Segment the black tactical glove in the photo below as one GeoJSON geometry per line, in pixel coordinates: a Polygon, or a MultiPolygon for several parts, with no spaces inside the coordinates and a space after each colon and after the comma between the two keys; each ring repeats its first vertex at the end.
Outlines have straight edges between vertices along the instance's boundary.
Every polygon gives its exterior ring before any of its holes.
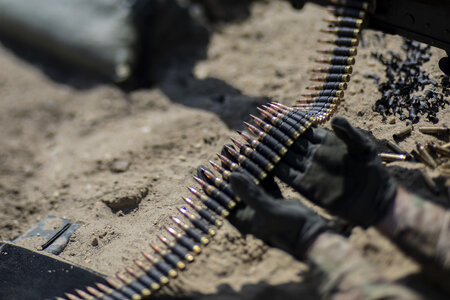
{"type": "Polygon", "coordinates": [[[276,199],[270,195],[260,186],[258,186],[247,176],[243,174],[234,172],[230,177],[230,182],[232,189],[241,199],[244,207],[237,210],[232,216],[233,224],[240,230],[244,229],[245,233],[250,233],[261,239],[270,245],[281,249],[299,258],[303,257],[306,250],[319,234],[329,229],[325,220],[310,209],[301,204],[298,200],[276,199]]]}
{"type": "Polygon", "coordinates": [[[359,131],[351,126],[345,118],[335,117],[331,123],[334,133],[320,128],[312,128],[298,139],[275,169],[275,175],[309,199],[333,213],[362,226],[367,227],[381,220],[396,194],[396,184],[382,165],[372,142],[359,131]]]}

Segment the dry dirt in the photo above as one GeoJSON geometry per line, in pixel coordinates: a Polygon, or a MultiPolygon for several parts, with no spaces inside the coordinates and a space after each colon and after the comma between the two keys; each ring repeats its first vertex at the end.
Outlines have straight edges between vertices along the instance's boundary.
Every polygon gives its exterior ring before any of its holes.
{"type": "MultiPolygon", "coordinates": [[[[191,185],[196,166],[215,159],[215,155],[241,125],[243,118],[257,106],[272,99],[292,105],[308,84],[318,39],[327,12],[319,6],[309,5],[298,12],[282,1],[263,1],[251,5],[251,15],[244,21],[221,25],[212,36],[204,59],[191,66],[183,64],[183,57],[169,67],[162,78],[152,87],[126,92],[115,86],[78,74],[59,72],[35,62],[31,64],[6,47],[0,47],[0,239],[13,240],[46,215],[63,217],[82,224],[60,257],[69,261],[109,275],[131,264],[141,251],[149,251],[149,243],[155,241],[182,201],[180,197],[189,195],[185,187],[191,185]]],[[[190,296],[203,299],[317,299],[305,264],[276,249],[270,249],[251,237],[244,238],[227,223],[214,241],[183,275],[162,291],[162,295],[190,296]]],[[[368,45],[361,47],[346,100],[335,115],[346,116],[353,125],[369,131],[384,150],[383,141],[405,125],[397,119],[393,125],[371,109],[380,95],[373,80],[362,77],[367,72],[373,72],[384,78],[384,67],[369,55],[373,51],[400,50],[402,39],[396,36],[381,37],[380,33],[368,30],[363,34],[368,45]]],[[[407,281],[419,268],[375,231],[355,228],[349,240],[392,280],[407,281]]],[[[433,195],[424,183],[419,171],[425,167],[421,163],[391,163],[388,168],[409,189],[445,205],[449,203],[448,194],[442,189],[438,195],[433,195]]],[[[433,47],[432,59],[424,67],[438,82],[442,74],[436,64],[444,52],[433,47]]],[[[415,142],[437,141],[435,137],[415,132],[399,144],[404,148],[412,151],[415,142]]],[[[438,297],[431,286],[422,283],[420,276],[413,285],[420,288],[429,296],[438,297]]],[[[450,116],[447,109],[439,112],[440,125],[450,125],[450,116]]],[[[418,125],[431,124],[422,119],[418,125]]]]}

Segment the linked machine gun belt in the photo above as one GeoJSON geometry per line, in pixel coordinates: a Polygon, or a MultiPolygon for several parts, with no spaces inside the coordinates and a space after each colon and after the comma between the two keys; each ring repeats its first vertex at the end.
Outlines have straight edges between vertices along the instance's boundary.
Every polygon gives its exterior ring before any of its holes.
{"type": "Polygon", "coordinates": [[[150,297],[189,266],[214,237],[226,218],[240,205],[240,200],[231,189],[228,180],[231,172],[240,172],[250,175],[257,184],[266,178],[296,140],[312,126],[318,126],[329,120],[344,99],[344,93],[350,81],[360,36],[369,6],[369,2],[341,0],[331,0],[330,17],[326,19],[326,26],[322,30],[327,37],[319,40],[320,45],[327,45],[317,51],[323,56],[315,60],[318,65],[313,71],[315,76],[310,79],[316,83],[307,87],[308,90],[293,108],[276,102],[269,103],[258,108],[260,116],[251,116],[253,124],[245,123],[249,132],[239,131],[242,140],[231,139],[236,147],[225,147],[227,153],[218,154],[221,164],[210,161],[211,166],[218,174],[206,168],[200,168],[195,180],[201,186],[201,190],[193,187],[187,188],[192,196],[183,198],[186,207],[181,203],[178,209],[180,216],[171,218],[174,225],[166,228],[167,236],[159,235],[160,245],[151,245],[151,251],[143,252],[142,256],[133,260],[134,265],[116,273],[115,277],[106,278],[105,282],[95,282],[82,289],[78,289],[55,298],[59,300],[67,299],[74,300],[84,299],[119,300],[131,299],[136,300],[150,297]]]}

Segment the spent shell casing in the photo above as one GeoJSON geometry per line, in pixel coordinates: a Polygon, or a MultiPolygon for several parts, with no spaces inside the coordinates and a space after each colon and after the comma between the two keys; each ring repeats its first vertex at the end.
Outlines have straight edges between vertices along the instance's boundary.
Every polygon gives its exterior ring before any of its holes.
{"type": "Polygon", "coordinates": [[[170,240],[166,237],[161,235],[157,235],[160,240],[170,251],[181,259],[187,261],[188,263],[192,263],[195,259],[193,254],[185,247],[179,243],[174,241],[175,240],[170,240]]]}
{"type": "Polygon", "coordinates": [[[177,231],[172,227],[169,227],[165,226],[166,231],[170,234],[183,246],[191,251],[196,255],[200,254],[201,252],[201,248],[199,244],[198,244],[187,236],[182,234],[177,231]]]}
{"type": "Polygon", "coordinates": [[[328,11],[336,16],[350,17],[355,18],[363,19],[364,18],[366,13],[365,12],[364,10],[356,9],[352,8],[340,7],[329,6],[331,7],[328,7],[328,11]]]}
{"type": "Polygon", "coordinates": [[[342,56],[334,56],[330,57],[325,57],[316,59],[315,62],[322,63],[324,63],[334,65],[354,65],[355,63],[355,59],[354,57],[342,56]]]}
{"type": "Polygon", "coordinates": [[[306,89],[311,90],[343,90],[347,89],[347,83],[339,82],[327,82],[320,85],[315,85],[306,87],[306,89]]]}
{"type": "Polygon", "coordinates": [[[118,272],[117,274],[116,272],[116,278],[123,282],[126,286],[137,292],[140,296],[144,296],[146,297],[151,295],[151,293],[150,289],[145,286],[140,282],[136,280],[133,280],[118,272]]]}
{"type": "Polygon", "coordinates": [[[328,74],[330,75],[322,76],[318,76],[311,78],[311,81],[328,82],[336,82],[334,81],[349,82],[350,80],[350,75],[346,74],[328,74]]]}
{"type": "Polygon", "coordinates": [[[139,300],[142,299],[141,295],[136,291],[130,287],[126,285],[120,283],[111,278],[105,278],[106,282],[112,287],[117,290],[122,294],[126,295],[128,297],[127,299],[139,300]]]}
{"type": "Polygon", "coordinates": [[[335,17],[333,18],[329,18],[325,19],[325,21],[336,26],[344,27],[357,28],[361,28],[363,21],[362,19],[347,17],[335,17]]]}
{"type": "Polygon", "coordinates": [[[192,187],[191,187],[187,189],[208,208],[217,214],[223,217],[227,217],[229,215],[229,211],[224,207],[217,201],[209,197],[202,194],[192,187]]]}
{"type": "Polygon", "coordinates": [[[253,115],[250,115],[253,120],[260,128],[273,137],[281,143],[289,147],[293,144],[293,140],[288,136],[282,132],[272,125],[268,123],[265,122],[259,118],[253,115]]]}
{"type": "Polygon", "coordinates": [[[394,133],[393,136],[394,139],[399,139],[411,133],[413,129],[413,125],[412,124],[408,125],[408,126],[397,133],[394,133]]]}
{"type": "Polygon", "coordinates": [[[380,153],[379,156],[383,161],[388,162],[399,161],[403,161],[407,158],[405,154],[387,153],[380,153]]]}
{"type": "Polygon", "coordinates": [[[201,172],[208,181],[211,184],[217,187],[217,188],[225,193],[232,198],[236,199],[237,197],[233,191],[232,190],[230,185],[221,178],[215,176],[215,174],[206,168],[204,166],[202,169],[201,167],[201,172]]]}
{"type": "Polygon", "coordinates": [[[180,257],[171,252],[165,250],[157,246],[152,244],[151,246],[153,250],[161,256],[164,260],[166,262],[171,265],[180,270],[184,270],[186,268],[186,264],[183,262],[184,258],[185,257],[180,257]]]}
{"type": "Polygon", "coordinates": [[[321,32],[327,33],[334,34],[338,36],[345,37],[358,37],[358,36],[360,33],[360,29],[355,28],[343,27],[329,27],[321,30],[321,32]]]}
{"type": "Polygon", "coordinates": [[[221,174],[224,179],[228,181],[231,174],[231,172],[227,170],[226,170],[222,167],[213,161],[211,159],[209,162],[214,169],[221,174]]]}
{"type": "Polygon", "coordinates": [[[243,138],[246,142],[250,144],[253,149],[254,149],[274,163],[278,163],[281,159],[281,157],[274,151],[269,147],[263,144],[257,140],[250,137],[247,133],[239,131],[237,131],[243,138]]]}
{"type": "Polygon", "coordinates": [[[436,153],[440,154],[447,157],[450,157],[450,149],[445,148],[441,146],[430,143],[429,145],[428,143],[428,148],[436,153]]]}
{"type": "Polygon", "coordinates": [[[148,262],[152,263],[154,267],[158,269],[161,273],[172,278],[176,278],[178,276],[178,272],[174,269],[174,267],[169,264],[165,261],[161,260],[150,254],[145,252],[141,252],[141,253],[148,262]]]}
{"type": "MultiPolygon", "coordinates": [[[[318,49],[317,51],[318,53],[327,54],[331,54],[339,56],[354,56],[357,54],[357,50],[356,48],[344,47],[334,47],[336,48],[318,49]]],[[[329,73],[333,73],[335,72],[331,72],[329,73]]],[[[347,73],[351,73],[351,70],[350,72],[347,73]]]]}
{"type": "Polygon", "coordinates": [[[231,171],[238,172],[246,175],[253,179],[253,181],[256,183],[254,184],[259,184],[259,179],[254,175],[245,169],[241,166],[233,162],[228,158],[225,156],[220,154],[216,154],[219,158],[221,161],[223,166],[227,168],[231,171]]]}
{"type": "Polygon", "coordinates": [[[167,285],[169,281],[168,277],[157,269],[155,266],[147,265],[145,265],[142,261],[135,259],[133,261],[135,265],[158,283],[161,285],[167,285]]]}
{"type": "Polygon", "coordinates": [[[123,294],[117,290],[113,289],[109,287],[104,284],[100,283],[96,283],[97,288],[107,295],[108,295],[112,297],[116,300],[126,300],[130,299],[127,295],[123,294]]]}
{"type": "Polygon", "coordinates": [[[331,3],[338,5],[340,5],[357,9],[364,10],[368,10],[369,6],[369,4],[367,1],[353,0],[330,0],[331,3]]]}
{"type": "Polygon", "coordinates": [[[313,69],[313,72],[317,73],[336,74],[351,74],[353,70],[352,66],[346,65],[332,65],[328,67],[317,68],[313,69]]]}
{"type": "Polygon", "coordinates": [[[444,127],[419,127],[419,131],[422,133],[429,134],[443,135],[447,135],[450,134],[450,128],[444,127]]]}
{"type": "Polygon", "coordinates": [[[200,178],[195,176],[194,175],[194,180],[200,185],[206,194],[228,209],[232,209],[236,206],[236,202],[230,197],[215,187],[207,183],[200,178]]]}
{"type": "Polygon", "coordinates": [[[406,151],[399,146],[398,144],[393,141],[388,140],[387,142],[387,146],[398,154],[402,154],[406,155],[406,159],[411,159],[411,155],[406,151]]]}
{"type": "Polygon", "coordinates": [[[133,268],[129,267],[128,266],[125,270],[127,273],[139,282],[144,286],[151,291],[156,291],[160,289],[161,287],[157,280],[159,280],[151,277],[145,273],[140,271],[136,272],[133,268]]]}
{"type": "Polygon", "coordinates": [[[94,300],[95,298],[91,295],[90,295],[84,291],[79,289],[75,289],[75,291],[82,299],[87,300],[94,300]]]}
{"type": "Polygon", "coordinates": [[[354,38],[340,37],[335,37],[337,38],[329,39],[319,39],[318,42],[326,44],[333,44],[337,46],[354,47],[358,46],[359,42],[358,39],[354,38]]]}
{"type": "Polygon", "coordinates": [[[311,98],[320,97],[337,97],[341,98],[344,97],[344,92],[341,90],[322,90],[322,91],[314,93],[302,94],[302,96],[311,98]]]}
{"type": "Polygon", "coordinates": [[[302,98],[297,101],[301,104],[319,103],[323,103],[340,104],[343,99],[339,97],[334,97],[322,96],[318,96],[320,97],[306,98],[302,98]]]}
{"type": "Polygon", "coordinates": [[[436,162],[429,153],[423,145],[419,143],[416,143],[416,147],[417,151],[419,154],[423,159],[430,167],[435,168],[437,167],[437,163],[436,162]]]}
{"type": "Polygon", "coordinates": [[[208,210],[197,204],[192,200],[188,198],[183,197],[184,201],[197,212],[200,216],[200,217],[204,219],[209,223],[218,227],[222,226],[223,222],[212,213],[208,210]]]}
{"type": "Polygon", "coordinates": [[[176,217],[172,216],[171,215],[171,220],[181,229],[191,238],[195,241],[202,244],[206,245],[209,243],[209,239],[201,233],[194,228],[190,226],[189,226],[180,219],[176,217]]]}
{"type": "Polygon", "coordinates": [[[283,156],[287,152],[287,148],[277,140],[273,137],[252,125],[246,122],[244,122],[244,123],[251,132],[257,136],[260,141],[261,142],[272,149],[279,155],[283,156]]]}

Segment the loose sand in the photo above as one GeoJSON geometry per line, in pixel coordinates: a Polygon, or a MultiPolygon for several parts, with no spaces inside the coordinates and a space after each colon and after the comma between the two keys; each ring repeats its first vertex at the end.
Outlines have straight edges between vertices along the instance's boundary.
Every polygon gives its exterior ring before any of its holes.
{"type": "MultiPolygon", "coordinates": [[[[189,196],[185,186],[194,185],[192,178],[197,166],[215,158],[216,154],[242,124],[242,120],[259,105],[272,99],[292,105],[308,84],[318,37],[327,13],[322,7],[308,4],[302,11],[295,11],[286,3],[279,1],[262,1],[251,5],[251,15],[241,22],[223,25],[212,35],[205,58],[193,65],[184,63],[186,57],[179,57],[153,87],[126,92],[113,85],[102,83],[79,74],[63,73],[39,62],[29,63],[6,47],[0,48],[0,239],[13,240],[46,215],[65,217],[82,224],[60,257],[110,276],[127,266],[154,242],[182,201],[181,196],[189,196]],[[128,208],[117,208],[123,200],[128,208]],[[116,203],[116,208],[110,208],[106,203],[116,203]]],[[[243,237],[227,223],[214,241],[185,273],[162,291],[162,295],[191,296],[206,299],[317,299],[305,264],[276,249],[270,249],[252,237],[243,237]]],[[[348,118],[353,125],[368,131],[379,143],[380,150],[387,150],[382,141],[406,125],[396,118],[394,124],[371,110],[372,106],[380,96],[373,81],[362,76],[369,71],[384,77],[384,67],[369,55],[373,51],[384,53],[389,49],[400,52],[402,40],[398,35],[381,38],[381,33],[368,30],[363,34],[367,45],[360,48],[354,73],[345,101],[335,114],[348,118]]],[[[429,296],[434,294],[433,288],[410,275],[418,271],[418,267],[375,231],[355,228],[349,240],[392,280],[411,281],[429,296]]],[[[433,195],[424,183],[419,171],[425,168],[421,163],[390,163],[389,169],[407,188],[447,206],[449,201],[441,178],[439,195],[433,195]]],[[[407,150],[412,150],[415,142],[439,141],[434,137],[415,131],[399,144],[407,150]]],[[[432,59],[423,67],[440,83],[441,73],[436,63],[445,53],[433,47],[432,59]]],[[[447,108],[438,114],[440,125],[450,125],[450,116],[447,108]]],[[[431,125],[422,118],[418,125],[431,125]]],[[[285,187],[286,194],[294,194],[285,187]]]]}

